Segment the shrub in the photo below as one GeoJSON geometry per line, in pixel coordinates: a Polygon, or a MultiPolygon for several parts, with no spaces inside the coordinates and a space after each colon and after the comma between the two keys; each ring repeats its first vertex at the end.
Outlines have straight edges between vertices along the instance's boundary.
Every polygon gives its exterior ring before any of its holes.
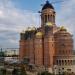
{"type": "Polygon", "coordinates": [[[18,71],[19,70],[15,69],[12,71],[12,75],[18,75],[18,71]]]}
{"type": "Polygon", "coordinates": [[[2,75],[6,75],[6,69],[1,69],[2,75]]]}
{"type": "Polygon", "coordinates": [[[44,71],[46,72],[43,72],[39,75],[52,75],[54,74],[47,72],[49,71],[44,71]]]}
{"type": "Polygon", "coordinates": [[[21,67],[21,75],[27,75],[26,71],[24,67],[21,67]]]}

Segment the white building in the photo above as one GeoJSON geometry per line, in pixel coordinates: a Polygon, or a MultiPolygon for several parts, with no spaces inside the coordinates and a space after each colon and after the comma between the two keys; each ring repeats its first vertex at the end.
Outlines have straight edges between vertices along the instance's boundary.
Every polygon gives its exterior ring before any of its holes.
{"type": "Polygon", "coordinates": [[[9,62],[18,61],[19,59],[18,60],[19,53],[19,49],[13,48],[7,48],[5,51],[5,62],[9,62]]]}

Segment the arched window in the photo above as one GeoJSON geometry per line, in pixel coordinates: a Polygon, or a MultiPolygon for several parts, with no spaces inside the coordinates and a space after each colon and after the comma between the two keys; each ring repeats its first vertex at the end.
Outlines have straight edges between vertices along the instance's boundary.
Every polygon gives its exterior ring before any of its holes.
{"type": "Polygon", "coordinates": [[[65,60],[65,65],[67,65],[67,60],[65,60]]]}
{"type": "Polygon", "coordinates": [[[58,65],[58,60],[56,60],[56,65],[58,65]]]}
{"type": "Polygon", "coordinates": [[[48,21],[50,21],[49,18],[50,20],[50,15],[48,15],[48,21]]]}
{"type": "Polygon", "coordinates": [[[59,65],[61,65],[61,60],[59,60],[59,65]]]}
{"type": "Polygon", "coordinates": [[[45,24],[47,21],[47,15],[45,15],[45,24]]]}
{"type": "Polygon", "coordinates": [[[53,15],[53,21],[55,24],[55,15],[53,15]]]}
{"type": "Polygon", "coordinates": [[[64,65],[64,60],[62,60],[62,65],[64,65]]]}

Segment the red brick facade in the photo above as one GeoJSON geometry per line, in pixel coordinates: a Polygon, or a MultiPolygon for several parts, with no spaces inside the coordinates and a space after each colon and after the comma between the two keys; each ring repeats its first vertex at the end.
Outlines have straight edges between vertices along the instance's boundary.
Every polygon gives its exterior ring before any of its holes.
{"type": "Polygon", "coordinates": [[[20,41],[20,60],[22,60],[26,57],[28,57],[30,61],[31,64],[34,64],[38,66],[42,66],[51,67],[55,64],[56,64],[56,56],[60,55],[64,56],[68,56],[68,57],[73,54],[73,43],[72,36],[71,34],[67,32],[67,30],[63,27],[60,28],[56,26],[55,21],[55,11],[51,4],[50,4],[47,2],[44,6],[41,12],[41,27],[33,30],[28,30],[24,32],[26,33],[21,33],[20,38],[21,36],[20,41]],[[46,24],[47,22],[48,24],[48,25],[46,24]]]}

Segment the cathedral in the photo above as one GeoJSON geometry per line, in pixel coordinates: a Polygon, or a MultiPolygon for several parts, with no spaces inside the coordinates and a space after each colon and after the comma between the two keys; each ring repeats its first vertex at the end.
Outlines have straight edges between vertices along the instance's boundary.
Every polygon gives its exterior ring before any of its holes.
{"type": "Polygon", "coordinates": [[[29,27],[27,27],[29,28],[25,31],[21,33],[20,34],[20,40],[19,45],[20,43],[19,57],[21,62],[24,58],[28,58],[29,59],[29,63],[31,64],[35,64],[33,65],[40,67],[42,66],[47,68],[48,70],[49,71],[53,73],[53,72],[57,73],[61,73],[66,71],[73,72],[74,72],[75,66],[74,67],[75,63],[75,57],[73,53],[73,39],[72,34],[70,34],[64,26],[58,27],[55,22],[56,13],[54,8],[51,3],[48,2],[50,1],[46,1],[46,2],[43,6],[40,13],[41,13],[41,26],[39,28],[31,27],[33,28],[29,27]]]}

